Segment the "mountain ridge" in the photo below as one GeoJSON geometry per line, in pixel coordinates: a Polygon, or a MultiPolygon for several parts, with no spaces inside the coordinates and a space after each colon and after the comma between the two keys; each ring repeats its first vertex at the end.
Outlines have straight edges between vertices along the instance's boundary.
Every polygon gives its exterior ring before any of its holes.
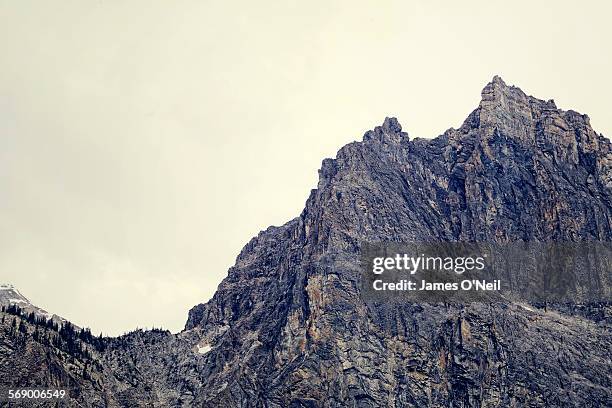
{"type": "Polygon", "coordinates": [[[25,313],[33,313],[42,318],[50,319],[59,324],[67,321],[67,320],[55,314],[49,312],[35,305],[18,290],[14,285],[6,283],[0,283],[0,307],[8,308],[11,304],[17,306],[25,313]]]}
{"type": "MultiPolygon", "coordinates": [[[[357,269],[353,264],[353,274],[304,272],[291,277],[282,264],[292,265],[292,259],[316,265],[334,246],[341,252],[357,254],[360,240],[382,241],[391,237],[395,240],[489,240],[502,242],[514,239],[535,240],[610,240],[610,142],[591,129],[586,116],[570,111],[553,110],[555,104],[527,96],[517,88],[508,87],[498,78],[483,89],[483,101],[458,130],[450,129],[436,139],[409,139],[395,118],[386,118],[382,125],[365,133],[363,141],[350,143],[339,150],[336,158],[323,160],[317,189],[312,191],[301,216],[280,227],[268,229],[249,242],[212,300],[191,309],[186,330],[202,328],[208,337],[222,336],[232,328],[233,319],[244,319],[243,325],[270,327],[276,322],[268,319],[268,313],[283,315],[282,325],[292,327],[257,337],[287,337],[297,348],[279,351],[278,357],[286,364],[322,337],[322,332],[333,332],[341,339],[333,321],[316,327],[326,314],[347,314],[340,327],[345,327],[352,310],[359,310],[353,321],[361,320],[369,311],[354,304],[355,291],[351,289],[357,269]],[[239,284],[254,277],[270,286],[286,281],[285,292],[290,294],[291,304],[259,312],[256,305],[266,303],[267,289],[256,290],[239,284]],[[296,252],[285,241],[282,252],[289,252],[287,257],[263,264],[256,263],[260,259],[270,259],[269,248],[289,238],[300,242],[296,252]],[[563,192],[570,187],[580,194],[578,201],[563,192]],[[322,293],[332,291],[339,301],[325,300],[322,293]],[[398,203],[399,207],[387,206],[386,202],[398,203]],[[372,190],[381,185],[392,188],[372,190]],[[329,279],[336,283],[326,288],[329,279]],[[243,296],[247,301],[234,300],[243,296]],[[327,308],[330,301],[335,307],[327,308]]],[[[324,270],[349,269],[350,260],[344,259],[339,263],[319,265],[324,270]]],[[[237,329],[238,337],[249,335],[237,329]]],[[[466,405],[476,403],[467,396],[466,405]]],[[[313,393],[313,386],[306,386],[313,393]]]]}

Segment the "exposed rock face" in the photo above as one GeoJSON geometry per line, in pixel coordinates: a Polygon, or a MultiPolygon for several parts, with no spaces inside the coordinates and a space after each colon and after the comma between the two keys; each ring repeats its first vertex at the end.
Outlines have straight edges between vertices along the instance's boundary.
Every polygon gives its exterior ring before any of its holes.
{"type": "Polygon", "coordinates": [[[558,110],[552,101],[546,102],[528,96],[496,77],[482,91],[482,102],[459,129],[451,129],[437,139],[410,141],[395,118],[387,118],[382,126],[366,133],[363,142],[349,144],[340,150],[335,160],[324,160],[317,190],[313,191],[301,216],[281,227],[268,229],[247,245],[210,303],[192,308],[186,328],[211,337],[223,359],[205,392],[218,404],[239,405],[242,400],[275,406],[398,406],[597,405],[610,400],[610,376],[597,374],[611,371],[609,326],[575,317],[525,310],[515,305],[473,306],[458,311],[408,304],[404,308],[363,304],[358,294],[358,252],[362,241],[460,240],[505,242],[515,240],[610,240],[612,236],[611,176],[612,150],[609,141],[592,130],[587,116],[558,110]],[[593,362],[581,359],[581,347],[596,355],[593,362]],[[235,354],[221,353],[228,348],[242,350],[235,354]],[[234,346],[224,346],[231,337],[234,346]]]}
{"type": "MultiPolygon", "coordinates": [[[[107,406],[311,407],[391,407],[604,406],[612,404],[610,312],[608,304],[560,307],[553,311],[515,304],[471,305],[460,308],[429,305],[368,303],[359,296],[359,252],[363,241],[570,241],[612,241],[612,147],[608,139],[594,132],[586,115],[557,109],[553,102],[534,99],[496,77],[482,90],[482,102],[459,129],[450,129],[436,139],[409,139],[395,118],[388,118],[359,141],[343,147],[335,159],[324,159],[317,189],[312,191],[302,214],[281,227],[270,227],[247,243],[211,301],[191,309],[185,329],[181,334],[139,333],[108,341],[106,349],[92,353],[100,365],[94,385],[82,378],[73,379],[85,391],[77,400],[84,403],[91,392],[105,392],[107,406]]],[[[2,365],[11,359],[0,354],[2,365]]]]}

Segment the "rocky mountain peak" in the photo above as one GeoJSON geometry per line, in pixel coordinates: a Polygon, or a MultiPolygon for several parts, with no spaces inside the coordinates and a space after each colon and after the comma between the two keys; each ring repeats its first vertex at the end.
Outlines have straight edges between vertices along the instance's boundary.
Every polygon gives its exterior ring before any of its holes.
{"type": "Polygon", "coordinates": [[[381,126],[377,126],[372,130],[367,131],[364,135],[363,140],[366,141],[378,141],[384,143],[398,143],[409,140],[408,134],[406,132],[402,132],[402,127],[396,117],[386,117],[381,126]]]}
{"type": "Polygon", "coordinates": [[[387,132],[388,133],[399,133],[403,130],[401,125],[395,117],[386,117],[383,123],[382,127],[383,131],[387,132]]]}
{"type": "MultiPolygon", "coordinates": [[[[602,174],[608,172],[608,163],[611,159],[610,141],[593,130],[588,116],[572,110],[566,111],[558,108],[552,99],[544,100],[528,95],[518,87],[509,85],[499,76],[495,76],[481,91],[482,98],[478,108],[471,113],[460,128],[447,130],[447,135],[454,145],[460,146],[467,140],[470,146],[476,141],[486,147],[494,143],[520,147],[532,150],[536,154],[550,155],[555,162],[576,166],[582,159],[587,166],[591,166],[597,156],[602,174]]],[[[489,149],[484,148],[486,154],[489,149]]]]}
{"type": "Polygon", "coordinates": [[[483,89],[481,93],[481,101],[478,108],[478,126],[485,131],[484,137],[491,136],[496,131],[516,137],[521,141],[527,142],[532,140],[536,124],[545,111],[557,109],[553,101],[545,102],[527,95],[518,87],[507,85],[501,77],[495,76],[483,89]]]}

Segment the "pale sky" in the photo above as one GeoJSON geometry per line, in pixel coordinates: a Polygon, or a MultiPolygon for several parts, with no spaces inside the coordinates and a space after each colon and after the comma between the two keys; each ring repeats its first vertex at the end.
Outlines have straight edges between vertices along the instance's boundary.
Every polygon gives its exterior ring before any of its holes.
{"type": "Polygon", "coordinates": [[[320,161],[391,116],[396,116],[411,137],[435,137],[450,127],[458,127],[479,102],[481,89],[496,74],[542,100],[554,98],[559,107],[588,113],[596,131],[612,135],[612,117],[609,106],[612,32],[610,2],[509,1],[281,1],[50,1],[0,0],[0,282],[14,283],[33,303],[98,332],[117,334],[139,327],[163,327],[175,331],[182,329],[189,308],[210,298],[247,240],[270,225],[281,225],[300,213],[311,188],[315,188],[320,161]]]}

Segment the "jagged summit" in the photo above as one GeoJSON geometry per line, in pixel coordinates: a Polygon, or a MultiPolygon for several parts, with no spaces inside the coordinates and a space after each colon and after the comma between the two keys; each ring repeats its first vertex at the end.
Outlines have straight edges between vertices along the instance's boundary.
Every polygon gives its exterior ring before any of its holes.
{"type": "Polygon", "coordinates": [[[586,126],[590,126],[590,120],[587,114],[581,114],[572,110],[565,111],[558,108],[553,99],[544,100],[527,94],[519,87],[512,85],[507,85],[505,81],[500,77],[496,75],[483,89],[481,93],[481,100],[478,109],[483,124],[495,125],[495,121],[503,123],[509,116],[516,120],[527,123],[546,118],[559,121],[569,120],[576,121],[582,121],[586,126]]]}
{"type": "MultiPolygon", "coordinates": [[[[382,124],[364,134],[363,142],[372,147],[380,143],[395,155],[413,153],[423,148],[428,150],[444,148],[444,157],[431,157],[431,160],[444,160],[448,165],[458,158],[461,169],[464,162],[476,161],[471,165],[480,167],[487,163],[504,161],[509,150],[523,149],[530,157],[523,157],[521,165],[532,167],[537,164],[539,155],[550,157],[556,166],[567,171],[583,167],[607,188],[612,187],[612,147],[609,139],[596,133],[591,127],[589,117],[573,110],[564,111],[558,108],[552,99],[544,100],[528,95],[518,87],[507,84],[501,77],[496,75],[482,90],[482,98],[478,106],[466,119],[459,129],[450,128],[442,135],[433,139],[409,139],[396,118],[387,116],[382,124]]],[[[337,170],[336,161],[351,161],[346,151],[356,148],[349,144],[340,150],[335,160],[325,159],[320,172],[323,186],[337,170]]]]}
{"type": "Polygon", "coordinates": [[[525,118],[532,118],[543,111],[557,110],[557,106],[552,99],[545,101],[528,95],[518,87],[507,85],[501,77],[495,76],[492,81],[485,86],[481,93],[481,101],[479,107],[483,113],[494,116],[502,111],[506,114],[521,113],[531,113],[531,115],[525,115],[525,118]]]}
{"type": "MultiPolygon", "coordinates": [[[[530,98],[536,101],[544,102],[544,101],[526,94],[522,89],[514,85],[508,85],[499,75],[495,75],[489,83],[487,83],[481,92],[482,99],[494,99],[500,101],[505,98],[513,98],[517,99],[530,98]]],[[[556,105],[554,105],[554,101],[552,99],[545,103],[551,103],[556,110],[556,105]]]]}
{"type": "MultiPolygon", "coordinates": [[[[508,84],[497,74],[481,91],[481,100],[478,106],[465,120],[459,129],[450,128],[441,136],[456,144],[461,144],[461,140],[471,140],[476,136],[480,141],[502,138],[507,141],[554,152],[555,158],[561,160],[568,160],[577,164],[580,149],[589,154],[601,149],[606,155],[609,150],[610,141],[592,129],[588,115],[571,110],[558,109],[553,99],[544,100],[528,95],[516,86],[508,84]]],[[[386,117],[381,125],[364,133],[363,142],[379,142],[385,144],[409,143],[408,133],[402,131],[402,126],[395,117],[386,117]]],[[[418,137],[419,143],[423,143],[422,139],[418,137]]]]}
{"type": "Polygon", "coordinates": [[[499,75],[495,75],[492,79],[482,90],[481,94],[484,99],[484,95],[493,93],[498,96],[505,95],[510,95],[513,93],[516,95],[523,95],[527,96],[519,87],[512,85],[508,85],[499,75]]]}
{"type": "Polygon", "coordinates": [[[386,117],[381,126],[377,126],[372,130],[366,132],[363,137],[363,141],[376,141],[386,143],[398,143],[402,141],[408,141],[409,139],[408,133],[402,131],[402,127],[396,117],[386,117]]]}

